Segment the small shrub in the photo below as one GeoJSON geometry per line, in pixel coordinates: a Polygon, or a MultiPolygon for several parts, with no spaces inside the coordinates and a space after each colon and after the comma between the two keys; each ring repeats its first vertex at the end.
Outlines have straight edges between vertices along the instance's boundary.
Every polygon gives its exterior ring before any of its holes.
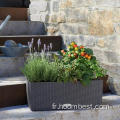
{"type": "Polygon", "coordinates": [[[61,50],[61,54],[63,57],[62,61],[60,61],[64,64],[63,65],[60,70],[64,72],[60,72],[59,79],[61,81],[75,81],[75,82],[79,81],[83,84],[86,85],[90,83],[92,81],[90,80],[96,79],[100,77],[103,77],[106,73],[106,71],[101,67],[99,63],[96,59],[96,58],[93,54],[93,53],[92,49],[86,48],[83,46],[79,46],[74,42],[72,42],[68,47],[68,49],[66,50],[61,50]]]}
{"type": "Polygon", "coordinates": [[[57,62],[49,62],[47,59],[39,57],[35,57],[33,58],[28,60],[27,63],[26,65],[25,63],[25,66],[23,70],[24,75],[26,76],[29,81],[34,82],[55,82],[57,80],[58,72],[58,67],[56,63],[57,62]]]}
{"type": "MultiPolygon", "coordinates": [[[[92,81],[90,80],[96,79],[100,77],[103,77],[106,73],[106,72],[100,65],[93,53],[92,49],[88,48],[86,48],[83,46],[79,46],[74,42],[72,42],[68,47],[68,49],[66,50],[61,50],[62,59],[58,59],[58,58],[55,54],[54,57],[54,61],[49,59],[45,56],[46,49],[43,50],[45,52],[41,52],[44,54],[39,54],[39,51],[36,55],[36,53],[31,53],[31,57],[28,60],[23,70],[24,75],[26,76],[29,81],[34,82],[74,82],[80,81],[83,85],[86,85],[90,83],[92,81]]],[[[39,41],[38,43],[40,43],[39,41]]],[[[31,46],[29,47],[31,48],[31,46]]],[[[46,48],[46,46],[44,47],[46,48]]],[[[33,50],[29,50],[31,51],[33,50]]]]}

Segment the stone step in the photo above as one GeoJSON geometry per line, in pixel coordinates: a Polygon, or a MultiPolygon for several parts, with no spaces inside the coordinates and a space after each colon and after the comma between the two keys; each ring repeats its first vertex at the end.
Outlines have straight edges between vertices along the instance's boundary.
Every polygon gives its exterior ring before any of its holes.
{"type": "Polygon", "coordinates": [[[26,86],[25,84],[26,78],[22,76],[18,77],[6,77],[0,78],[0,108],[6,107],[10,106],[23,105],[27,103],[26,90],[26,86]]]}
{"type": "Polygon", "coordinates": [[[43,48],[44,44],[49,45],[51,42],[53,47],[52,50],[53,51],[57,51],[61,50],[62,46],[62,37],[60,36],[48,36],[42,35],[44,36],[40,35],[19,35],[15,36],[0,36],[0,46],[5,44],[3,43],[7,40],[13,40],[17,43],[21,43],[25,45],[28,45],[28,40],[30,42],[33,37],[34,39],[34,47],[37,49],[38,48],[37,41],[39,38],[41,41],[41,50],[43,48]]]}
{"type": "Polygon", "coordinates": [[[0,20],[4,20],[5,19],[7,15],[11,15],[11,17],[10,21],[27,21],[28,19],[28,9],[26,8],[15,8],[5,7],[1,7],[0,10],[0,20]]]}
{"type": "MultiPolygon", "coordinates": [[[[3,36],[10,35],[45,35],[46,33],[44,23],[37,21],[8,21],[8,22],[4,28],[0,31],[0,35],[5,35],[3,36]]],[[[2,23],[1,21],[0,24],[2,23]]]]}
{"type": "Polygon", "coordinates": [[[107,105],[110,105],[110,108],[106,109],[105,110],[105,106],[104,109],[100,108],[102,109],[82,110],[60,111],[44,111],[34,112],[30,111],[30,110],[27,105],[19,106],[17,106],[5,108],[0,109],[0,120],[119,120],[120,118],[120,112],[119,114],[120,108],[120,96],[118,96],[110,94],[111,95],[105,95],[103,98],[103,102],[104,100],[107,105]],[[119,103],[117,102],[118,100],[119,102],[119,103]]]}
{"type": "Polygon", "coordinates": [[[23,75],[21,71],[21,70],[24,66],[25,58],[23,57],[8,57],[0,56],[0,77],[10,77],[23,75]]]}

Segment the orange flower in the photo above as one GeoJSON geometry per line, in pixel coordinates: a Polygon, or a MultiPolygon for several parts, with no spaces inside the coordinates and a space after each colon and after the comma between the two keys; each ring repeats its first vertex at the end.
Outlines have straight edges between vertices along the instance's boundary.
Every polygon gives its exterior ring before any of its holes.
{"type": "Polygon", "coordinates": [[[89,61],[91,58],[91,56],[88,56],[89,61]]]}
{"type": "Polygon", "coordinates": [[[77,59],[78,55],[77,53],[76,53],[74,53],[74,57],[76,57],[77,59]]]}
{"type": "Polygon", "coordinates": [[[65,51],[64,53],[63,51],[63,55],[66,55],[65,51]]]}
{"type": "Polygon", "coordinates": [[[76,44],[72,46],[75,48],[78,47],[76,44]]]}
{"type": "Polygon", "coordinates": [[[90,56],[87,54],[86,53],[85,58],[88,58],[90,56]]]}
{"type": "Polygon", "coordinates": [[[85,52],[81,52],[81,56],[85,56],[85,52]]]}
{"type": "Polygon", "coordinates": [[[75,42],[71,42],[71,45],[74,46],[75,44],[75,42]]]}
{"type": "Polygon", "coordinates": [[[61,50],[61,53],[64,53],[64,50],[61,50]]]}
{"type": "Polygon", "coordinates": [[[71,54],[69,54],[68,57],[71,57],[71,54]]]}
{"type": "Polygon", "coordinates": [[[84,48],[84,46],[80,46],[80,49],[84,48]]]}

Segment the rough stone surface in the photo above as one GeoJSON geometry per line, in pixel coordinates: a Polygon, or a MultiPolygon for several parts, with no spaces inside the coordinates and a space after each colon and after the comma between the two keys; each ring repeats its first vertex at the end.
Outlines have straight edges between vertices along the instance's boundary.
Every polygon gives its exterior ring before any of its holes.
{"type": "MultiPolygon", "coordinates": [[[[30,11],[31,20],[41,21],[46,23],[47,31],[48,35],[61,35],[63,38],[63,48],[64,48],[72,41],[76,41],[79,45],[82,44],[93,49],[96,56],[98,60],[102,63],[109,64],[120,63],[120,11],[120,0],[40,0],[31,0],[30,11]],[[35,5],[41,3],[39,2],[43,3],[41,5],[35,5]],[[35,8],[38,7],[39,6],[39,8],[35,8]]],[[[106,67],[106,68],[110,73],[110,68],[106,67]]],[[[115,69],[117,69],[117,66],[115,66],[115,69]]],[[[118,76],[118,71],[117,74],[118,76]]]]}
{"type": "Polygon", "coordinates": [[[120,96],[120,78],[116,77],[118,78],[113,77],[115,78],[109,77],[108,82],[109,88],[113,94],[116,94],[120,96]]]}
{"type": "Polygon", "coordinates": [[[97,11],[91,11],[88,18],[89,28],[89,33],[92,35],[103,36],[108,35],[112,35],[114,31],[114,29],[112,19],[113,15],[112,17],[112,12],[110,11],[104,10],[100,11],[96,10],[97,11]]]}

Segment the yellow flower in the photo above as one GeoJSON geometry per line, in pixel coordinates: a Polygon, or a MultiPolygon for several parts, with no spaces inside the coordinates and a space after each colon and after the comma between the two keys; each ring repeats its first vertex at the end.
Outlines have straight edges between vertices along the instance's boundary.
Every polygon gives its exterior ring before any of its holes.
{"type": "Polygon", "coordinates": [[[68,48],[69,49],[72,47],[69,45],[68,48]]]}
{"type": "Polygon", "coordinates": [[[78,51],[78,47],[77,48],[76,46],[75,51],[78,51]]]}
{"type": "Polygon", "coordinates": [[[75,46],[75,42],[71,42],[72,47],[74,44],[75,46]]]}

